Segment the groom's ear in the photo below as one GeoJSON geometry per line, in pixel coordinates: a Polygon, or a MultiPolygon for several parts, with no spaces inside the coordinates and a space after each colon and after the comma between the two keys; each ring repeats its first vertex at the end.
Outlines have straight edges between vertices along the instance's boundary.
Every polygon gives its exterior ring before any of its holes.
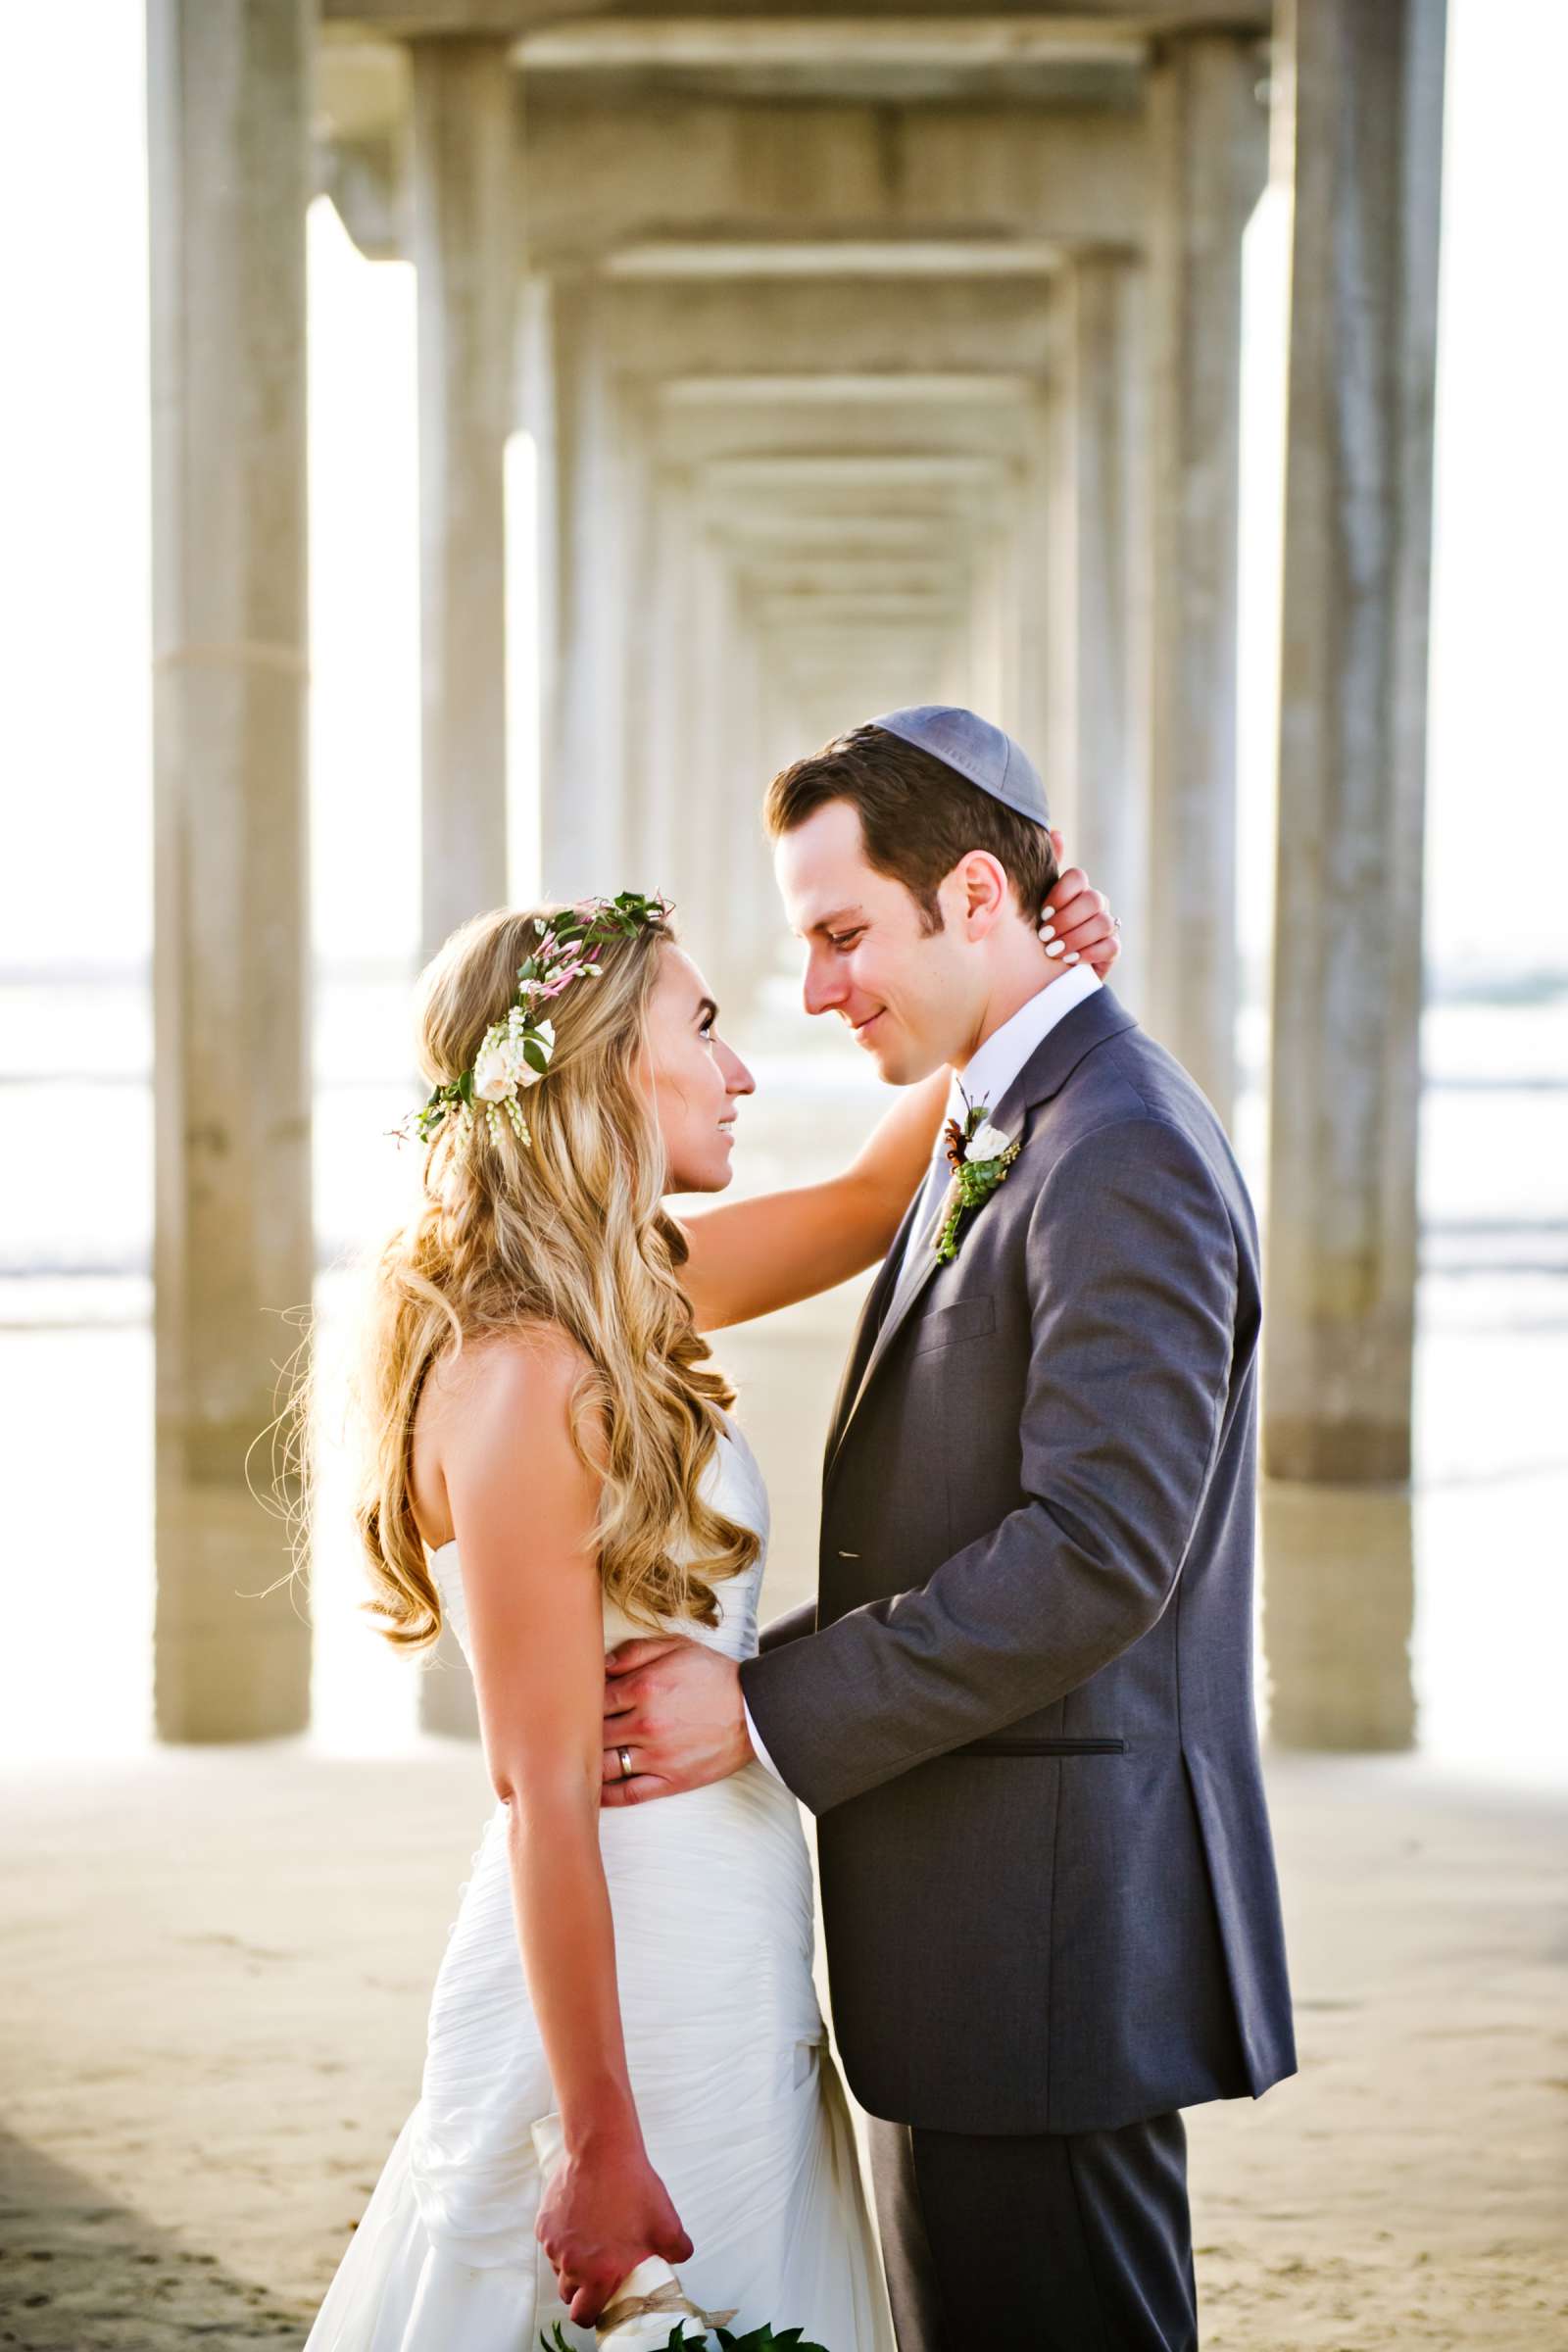
{"type": "Polygon", "coordinates": [[[1012,902],[1011,886],[1005,870],[999,859],[989,852],[976,850],[966,855],[950,879],[957,882],[961,895],[959,904],[967,937],[974,941],[986,938],[1012,902]]]}

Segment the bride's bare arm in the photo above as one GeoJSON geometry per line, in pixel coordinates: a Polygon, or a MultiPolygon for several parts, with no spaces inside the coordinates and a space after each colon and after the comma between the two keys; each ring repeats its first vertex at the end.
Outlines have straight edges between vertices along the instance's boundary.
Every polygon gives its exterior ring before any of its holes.
{"type": "MultiPolygon", "coordinates": [[[[932,1157],[950,1088],[945,1070],[901,1096],[847,1169],[829,1180],[698,1210],[682,1219],[691,1253],[681,1276],[699,1329],[714,1331],[818,1295],[883,1258],[932,1157]]],[[[1062,873],[1045,905],[1053,936],[1046,952],[1107,973],[1120,951],[1108,904],[1078,867],[1062,873]]],[[[1057,857],[1062,855],[1061,836],[1052,834],[1057,857]]]]}
{"type": "Polygon", "coordinates": [[[654,2252],[679,2262],[692,2248],[645,2150],[628,2076],[617,1991],[613,1927],[599,1846],[604,1667],[602,1594],[596,1551],[597,1482],[568,1437],[568,1401],[585,1361],[563,1334],[544,1332],[476,1347],[446,1367],[435,1404],[440,1471],[459,1546],[486,1764],[497,1792],[509,1807],[508,1844],[514,1902],[525,1970],[562,2119],[565,2149],[539,2219],[539,2231],[576,2324],[590,2323],[624,2276],[654,2252]]]}
{"type": "Polygon", "coordinates": [[[883,1257],[932,1157],[949,1092],[950,1076],[946,1070],[901,1093],[849,1167],[831,1179],[696,1211],[682,1220],[691,1254],[680,1275],[699,1329],[710,1330],[744,1321],[828,1290],[883,1257]]]}

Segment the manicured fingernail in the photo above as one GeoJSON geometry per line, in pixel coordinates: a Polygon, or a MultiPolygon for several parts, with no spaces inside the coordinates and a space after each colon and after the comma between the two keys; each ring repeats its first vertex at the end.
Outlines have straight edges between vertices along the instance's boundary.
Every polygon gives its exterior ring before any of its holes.
{"type": "Polygon", "coordinates": [[[1080,960],[1080,956],[1078,952],[1071,952],[1066,956],[1065,961],[1068,966],[1076,965],[1080,960]]]}
{"type": "Polygon", "coordinates": [[[1054,937],[1054,924],[1047,923],[1041,927],[1039,935],[1042,941],[1049,941],[1054,937]]]}
{"type": "Polygon", "coordinates": [[[1058,940],[1054,940],[1047,945],[1046,952],[1048,956],[1053,957],[1059,956],[1063,952],[1064,943],[1058,940]]]}

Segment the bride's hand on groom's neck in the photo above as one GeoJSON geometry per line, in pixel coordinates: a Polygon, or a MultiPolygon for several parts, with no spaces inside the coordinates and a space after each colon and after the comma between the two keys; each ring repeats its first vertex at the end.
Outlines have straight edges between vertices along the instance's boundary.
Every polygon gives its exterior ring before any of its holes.
{"type": "Polygon", "coordinates": [[[677,1638],[630,1641],[607,1656],[602,1801],[607,1807],[622,1807],[670,1795],[724,1780],[753,1760],[736,1662],[700,1642],[677,1638]]]}
{"type": "MultiPolygon", "coordinates": [[[[1065,968],[1085,962],[1103,980],[1122,952],[1116,920],[1107,898],[1093,886],[1082,868],[1074,866],[1062,870],[1041,909],[1040,935],[1048,956],[1065,968]]],[[[1064,855],[1064,841],[1060,831],[1052,830],[1051,837],[1058,865],[1064,855]]]]}

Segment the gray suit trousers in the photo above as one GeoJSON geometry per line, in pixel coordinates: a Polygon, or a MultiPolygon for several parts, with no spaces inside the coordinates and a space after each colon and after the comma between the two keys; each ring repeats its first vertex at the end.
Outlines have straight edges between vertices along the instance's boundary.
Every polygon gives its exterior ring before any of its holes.
{"type": "Polygon", "coordinates": [[[1199,2342],[1182,2119],[1174,2113],[1109,2131],[1011,2137],[939,2132],[875,2119],[869,2123],[873,2183],[900,2352],[975,2352],[978,2345],[1007,2346],[1007,2352],[1195,2352],[1199,2342]]]}

